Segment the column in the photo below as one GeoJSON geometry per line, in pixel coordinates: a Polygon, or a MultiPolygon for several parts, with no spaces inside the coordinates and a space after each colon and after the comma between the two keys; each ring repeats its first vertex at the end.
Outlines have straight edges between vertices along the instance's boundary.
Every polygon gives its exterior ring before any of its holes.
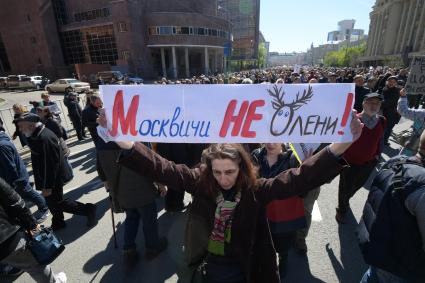
{"type": "Polygon", "coordinates": [[[208,76],[209,66],[209,60],[208,49],[206,46],[204,49],[204,70],[205,76],[208,76]]]}
{"type": "Polygon", "coordinates": [[[377,21],[377,27],[373,51],[373,56],[379,55],[378,54],[380,38],[382,31],[382,20],[383,18],[381,14],[378,14],[377,21]]]}
{"type": "MultiPolygon", "coordinates": [[[[417,0],[416,3],[416,4],[414,7],[414,14],[412,20],[411,19],[410,30],[409,35],[407,43],[410,47],[413,43],[413,37],[412,39],[414,32],[415,34],[415,25],[418,12],[420,12],[419,9],[419,1],[424,1],[422,0],[417,0]]],[[[415,3],[414,1],[413,3],[415,3]]]]}
{"type": "Polygon", "coordinates": [[[189,78],[190,77],[190,73],[189,58],[189,50],[187,46],[185,49],[185,64],[186,78],[189,78]]]}
{"type": "Polygon", "coordinates": [[[407,2],[403,2],[402,15],[399,28],[398,28],[396,44],[395,51],[395,53],[400,53],[402,44],[401,43],[403,36],[403,29],[404,29],[407,18],[408,4],[407,2]]]}
{"type": "Polygon", "coordinates": [[[397,37],[397,32],[400,25],[401,16],[400,11],[402,8],[402,3],[400,2],[395,2],[390,8],[388,15],[389,20],[388,20],[385,28],[386,32],[385,31],[384,47],[383,54],[388,55],[394,54],[395,52],[395,48],[397,37]]]}
{"type": "Polygon", "coordinates": [[[409,7],[407,15],[407,19],[405,25],[401,45],[401,51],[403,51],[406,45],[407,47],[408,43],[409,45],[408,40],[409,31],[411,27],[411,22],[412,20],[410,15],[412,14],[412,10],[414,5],[414,0],[410,1],[409,7]]]}
{"type": "Polygon", "coordinates": [[[218,71],[218,51],[217,48],[214,52],[214,67],[213,71],[216,72],[218,71]]]}
{"type": "Polygon", "coordinates": [[[377,20],[377,16],[375,13],[372,17],[371,15],[371,27],[369,36],[368,41],[368,49],[367,56],[371,56],[375,55],[373,53],[374,45],[376,40],[377,34],[377,24],[378,24],[377,20]]]}
{"type": "Polygon", "coordinates": [[[165,53],[164,48],[161,48],[161,57],[162,69],[163,77],[165,77],[166,79],[167,75],[166,68],[165,53]]]}
{"type": "Polygon", "coordinates": [[[176,55],[176,50],[174,45],[172,48],[172,56],[173,72],[173,76],[176,80],[178,76],[177,72],[176,55]]]}
{"type": "Polygon", "coordinates": [[[420,46],[421,42],[418,41],[419,37],[419,35],[424,34],[425,34],[425,2],[422,6],[421,15],[420,17],[418,30],[415,37],[413,45],[414,50],[416,51],[420,50],[420,46]]]}

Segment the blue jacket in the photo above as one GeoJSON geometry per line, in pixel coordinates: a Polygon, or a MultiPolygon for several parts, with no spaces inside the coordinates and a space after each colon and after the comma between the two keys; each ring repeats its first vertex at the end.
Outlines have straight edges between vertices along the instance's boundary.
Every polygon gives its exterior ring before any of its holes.
{"type": "Polygon", "coordinates": [[[29,182],[29,176],[25,166],[15,146],[11,141],[8,135],[4,131],[0,131],[0,178],[3,178],[8,184],[16,189],[20,189],[23,190],[27,189],[31,189],[29,182]]]}

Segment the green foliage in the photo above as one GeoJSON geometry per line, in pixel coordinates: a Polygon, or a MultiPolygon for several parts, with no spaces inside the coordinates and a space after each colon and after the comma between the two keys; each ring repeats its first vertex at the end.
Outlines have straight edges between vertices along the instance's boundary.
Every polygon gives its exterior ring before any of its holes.
{"type": "Polygon", "coordinates": [[[264,43],[260,43],[259,45],[258,56],[258,67],[261,68],[265,67],[266,65],[266,59],[267,61],[266,55],[267,51],[264,43]]]}
{"type": "Polygon", "coordinates": [[[350,66],[354,67],[359,63],[358,59],[365,54],[366,48],[366,42],[356,46],[350,47],[344,47],[337,51],[330,52],[325,56],[324,63],[327,66],[341,67],[350,66]]]}

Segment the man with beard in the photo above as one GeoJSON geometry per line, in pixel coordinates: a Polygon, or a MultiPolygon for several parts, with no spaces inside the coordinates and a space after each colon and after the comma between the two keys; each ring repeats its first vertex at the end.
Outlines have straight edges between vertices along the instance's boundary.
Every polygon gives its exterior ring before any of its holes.
{"type": "Polygon", "coordinates": [[[383,89],[382,94],[384,100],[382,104],[383,115],[387,120],[387,127],[385,131],[384,138],[384,144],[389,146],[389,138],[395,125],[399,122],[401,117],[397,110],[397,106],[400,95],[400,90],[397,86],[397,77],[392,76],[387,79],[387,86],[383,89]]]}
{"type": "Polygon", "coordinates": [[[341,224],[345,223],[345,216],[349,208],[349,200],[365,183],[368,179],[370,174],[378,162],[382,149],[382,140],[386,124],[386,119],[378,114],[383,98],[379,93],[370,93],[365,96],[363,103],[363,111],[359,115],[360,119],[364,124],[361,136],[357,141],[353,143],[343,156],[350,166],[345,168],[340,175],[338,198],[338,206],[336,209],[336,221],[341,224]]]}
{"type": "Polygon", "coordinates": [[[17,122],[19,129],[28,139],[28,144],[31,150],[31,157],[34,179],[37,190],[41,190],[43,195],[52,214],[52,230],[58,230],[66,227],[63,212],[85,216],[87,217],[87,226],[91,227],[96,224],[96,206],[93,204],[85,204],[72,200],[64,199],[63,194],[63,180],[64,166],[65,162],[63,153],[56,135],[41,123],[39,116],[29,113],[20,118],[17,122]]]}

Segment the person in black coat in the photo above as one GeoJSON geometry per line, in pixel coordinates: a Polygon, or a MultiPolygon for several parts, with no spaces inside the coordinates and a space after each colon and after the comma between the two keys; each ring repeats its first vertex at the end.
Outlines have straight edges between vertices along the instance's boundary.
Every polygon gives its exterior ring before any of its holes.
{"type": "Polygon", "coordinates": [[[78,140],[83,140],[86,138],[85,133],[82,126],[82,109],[78,101],[76,93],[71,92],[65,96],[64,103],[68,110],[68,114],[71,120],[75,130],[77,134],[78,140]]]}
{"type": "Polygon", "coordinates": [[[66,275],[63,273],[54,274],[49,265],[40,265],[27,247],[27,236],[25,231],[37,232],[38,228],[37,224],[29,209],[25,205],[25,203],[18,193],[3,180],[0,177],[0,262],[28,272],[31,277],[37,282],[66,282],[66,275]]]}
{"type": "Polygon", "coordinates": [[[366,94],[370,93],[370,89],[366,87],[364,87],[364,80],[363,76],[359,75],[357,75],[354,77],[355,87],[355,100],[354,109],[359,113],[361,113],[363,110],[363,106],[362,106],[365,95],[368,95],[366,94]]]}
{"type": "Polygon", "coordinates": [[[96,224],[96,206],[93,204],[85,204],[72,200],[64,199],[63,194],[63,178],[66,161],[58,139],[56,135],[42,124],[39,117],[33,114],[27,114],[17,121],[20,130],[28,137],[28,144],[31,150],[31,157],[34,179],[37,190],[41,190],[44,197],[46,198],[48,206],[52,214],[52,229],[57,230],[65,227],[66,225],[63,212],[67,212],[73,214],[87,216],[87,226],[92,226],[96,224]]]}
{"type": "Polygon", "coordinates": [[[387,86],[383,89],[382,93],[384,97],[384,102],[383,100],[382,107],[383,115],[387,120],[387,127],[385,131],[384,138],[384,144],[389,145],[388,141],[394,127],[399,122],[401,117],[397,110],[397,106],[400,95],[400,90],[397,86],[397,77],[392,76],[387,79],[387,86]]]}

